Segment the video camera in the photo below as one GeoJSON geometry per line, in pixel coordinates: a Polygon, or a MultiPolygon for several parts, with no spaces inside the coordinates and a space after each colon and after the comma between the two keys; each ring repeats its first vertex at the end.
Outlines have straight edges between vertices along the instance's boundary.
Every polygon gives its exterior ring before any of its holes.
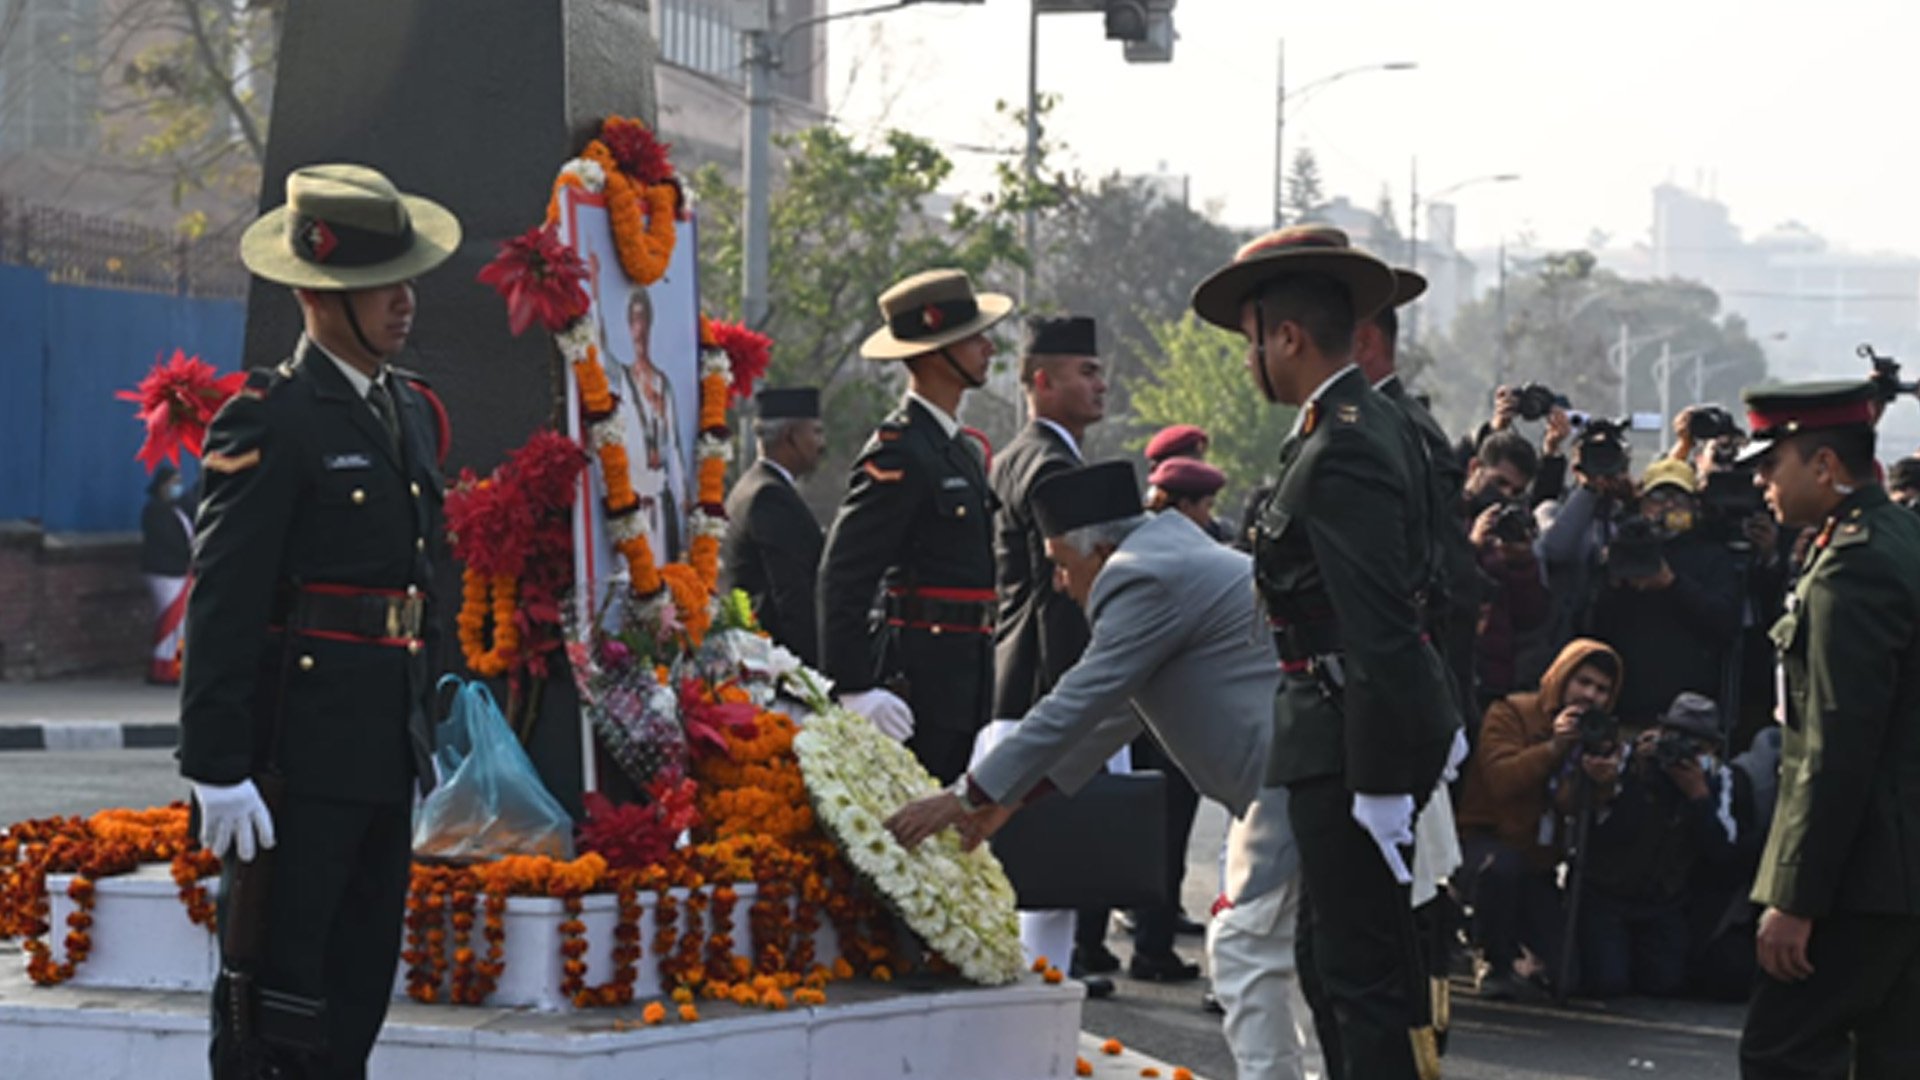
{"type": "Polygon", "coordinates": [[[1620,729],[1618,718],[1596,706],[1584,706],[1576,716],[1576,725],[1579,749],[1584,754],[1599,756],[1612,753],[1617,743],[1620,729]]]}
{"type": "Polygon", "coordinates": [[[1537,383],[1526,383],[1514,391],[1517,399],[1516,411],[1522,420],[1537,421],[1547,416],[1555,406],[1566,408],[1571,404],[1565,395],[1557,394],[1545,385],[1537,383]]]}
{"type": "Polygon", "coordinates": [[[1493,520],[1492,531],[1495,537],[1506,543],[1530,543],[1538,536],[1538,526],[1533,514],[1523,500],[1504,503],[1493,520]]]}
{"type": "Polygon", "coordinates": [[[1856,355],[1871,362],[1873,370],[1870,380],[1875,386],[1879,399],[1883,405],[1892,403],[1903,393],[1912,394],[1920,391],[1920,383],[1900,381],[1900,363],[1892,357],[1879,355],[1870,343],[1863,343],[1856,348],[1856,355]]]}
{"type": "Polygon", "coordinates": [[[1596,417],[1589,417],[1581,427],[1576,443],[1579,471],[1590,477],[1610,477],[1625,474],[1628,466],[1628,445],[1626,433],[1630,421],[1596,417]]]}
{"type": "Polygon", "coordinates": [[[1629,515],[1622,520],[1605,552],[1604,559],[1609,581],[1614,583],[1657,576],[1663,560],[1662,548],[1665,538],[1656,523],[1635,515],[1629,515]]]}
{"type": "Polygon", "coordinates": [[[1726,410],[1718,406],[1705,405],[1692,408],[1688,414],[1688,431],[1690,438],[1697,442],[1728,436],[1744,435],[1735,418],[1726,410]]]}
{"type": "Polygon", "coordinates": [[[1652,749],[1652,760],[1660,769],[1671,769],[1696,758],[1695,740],[1683,732],[1667,729],[1659,732],[1652,749]]]}

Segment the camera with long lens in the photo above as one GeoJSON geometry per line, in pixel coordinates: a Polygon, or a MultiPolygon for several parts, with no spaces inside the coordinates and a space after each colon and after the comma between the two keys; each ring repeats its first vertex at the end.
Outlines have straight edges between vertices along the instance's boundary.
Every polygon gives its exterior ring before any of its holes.
{"type": "Polygon", "coordinates": [[[1627,421],[1590,416],[1581,428],[1575,447],[1578,456],[1577,467],[1584,475],[1594,478],[1620,476],[1626,472],[1628,466],[1627,421]]]}
{"type": "Polygon", "coordinates": [[[1555,406],[1566,408],[1570,403],[1566,396],[1557,394],[1545,385],[1537,383],[1527,383],[1515,390],[1517,415],[1525,421],[1537,421],[1547,416],[1555,406]]]}
{"type": "Polygon", "coordinates": [[[1612,753],[1618,741],[1620,727],[1618,718],[1599,707],[1590,705],[1581,708],[1576,717],[1576,729],[1579,749],[1584,754],[1599,756],[1612,753]]]}
{"type": "Polygon", "coordinates": [[[1507,502],[1501,506],[1492,523],[1492,534],[1501,541],[1508,543],[1531,543],[1538,535],[1538,526],[1532,513],[1524,502],[1507,502]]]}
{"type": "Polygon", "coordinates": [[[1603,556],[1609,580],[1615,583],[1653,577],[1659,574],[1663,559],[1662,547],[1665,539],[1656,523],[1637,516],[1630,516],[1621,521],[1603,556]]]}
{"type": "Polygon", "coordinates": [[[1681,732],[1672,730],[1662,730],[1655,739],[1652,749],[1652,760],[1660,769],[1672,769],[1694,759],[1696,755],[1694,739],[1681,732]]]}
{"type": "Polygon", "coordinates": [[[1869,361],[1873,369],[1870,378],[1883,405],[1892,403],[1903,393],[1913,394],[1920,391],[1920,384],[1900,381],[1901,366],[1895,358],[1878,354],[1870,343],[1863,343],[1856,348],[1856,355],[1869,361]]]}

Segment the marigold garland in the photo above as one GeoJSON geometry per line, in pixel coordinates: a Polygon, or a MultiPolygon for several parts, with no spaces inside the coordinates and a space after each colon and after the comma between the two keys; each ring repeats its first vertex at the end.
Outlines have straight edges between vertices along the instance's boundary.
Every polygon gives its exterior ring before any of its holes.
{"type": "Polygon", "coordinates": [[[679,199],[678,187],[669,182],[646,184],[625,173],[606,144],[597,139],[589,143],[581,157],[600,166],[605,172],[605,197],[616,250],[627,277],[640,286],[652,285],[664,276],[676,244],[676,215],[679,199]]]}
{"type": "Polygon", "coordinates": [[[520,634],[516,619],[518,579],[508,574],[485,576],[470,566],[463,571],[463,603],[456,620],[460,644],[468,667],[482,676],[493,677],[506,673],[517,658],[520,645],[520,634]],[[485,639],[489,596],[494,637],[493,644],[488,646],[485,639]]]}

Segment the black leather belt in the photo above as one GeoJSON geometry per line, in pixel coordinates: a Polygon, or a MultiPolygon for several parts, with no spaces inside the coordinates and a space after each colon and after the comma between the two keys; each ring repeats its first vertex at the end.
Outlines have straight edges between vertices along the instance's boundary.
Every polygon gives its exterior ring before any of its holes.
{"type": "Polygon", "coordinates": [[[997,599],[990,590],[937,590],[902,589],[889,591],[886,601],[887,624],[892,627],[928,630],[932,632],[990,633],[994,630],[997,613],[997,599]]]}
{"type": "Polygon", "coordinates": [[[276,607],[275,627],[310,636],[341,639],[373,644],[412,647],[419,641],[424,623],[426,595],[416,587],[399,590],[320,584],[310,584],[284,591],[276,607]]]}

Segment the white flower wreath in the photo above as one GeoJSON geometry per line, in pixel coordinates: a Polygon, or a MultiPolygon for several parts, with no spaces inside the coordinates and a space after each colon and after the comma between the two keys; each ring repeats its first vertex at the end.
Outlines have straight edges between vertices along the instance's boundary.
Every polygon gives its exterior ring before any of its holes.
{"type": "Polygon", "coordinates": [[[931,947],[956,966],[966,979],[989,986],[1016,981],[1024,971],[1013,889],[998,861],[985,846],[963,853],[958,836],[950,829],[907,851],[883,826],[885,818],[904,803],[937,791],[939,786],[903,745],[883,736],[866,719],[834,705],[808,721],[793,743],[819,821],[839,843],[852,865],[874,883],[879,893],[931,947]]]}

